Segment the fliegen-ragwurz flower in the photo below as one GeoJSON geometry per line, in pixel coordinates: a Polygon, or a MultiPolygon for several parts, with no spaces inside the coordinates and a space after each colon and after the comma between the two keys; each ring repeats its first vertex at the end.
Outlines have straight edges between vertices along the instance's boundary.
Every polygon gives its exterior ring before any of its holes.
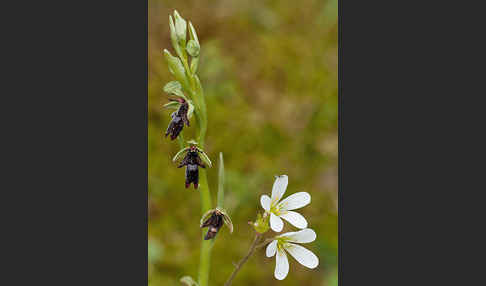
{"type": "Polygon", "coordinates": [[[173,112],[171,115],[171,120],[165,134],[165,137],[170,134],[171,141],[172,140],[174,140],[179,135],[182,130],[184,126],[184,122],[188,127],[190,126],[189,121],[187,115],[189,108],[189,104],[182,98],[178,98],[176,99],[168,99],[171,101],[176,101],[180,103],[180,105],[177,111],[173,112]]]}

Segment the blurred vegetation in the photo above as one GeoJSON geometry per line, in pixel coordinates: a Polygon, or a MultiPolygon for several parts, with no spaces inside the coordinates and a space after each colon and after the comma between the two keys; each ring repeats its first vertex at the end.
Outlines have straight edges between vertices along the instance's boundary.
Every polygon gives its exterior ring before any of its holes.
{"type": "MultiPolygon", "coordinates": [[[[233,286],[254,285],[308,285],[337,286],[338,235],[337,230],[337,176],[338,142],[337,117],[338,108],[337,63],[338,56],[337,17],[337,0],[263,1],[225,1],[221,0],[201,1],[169,1],[149,0],[149,149],[149,286],[181,285],[178,281],[184,274],[197,278],[201,233],[198,225],[200,217],[200,197],[195,189],[184,189],[184,169],[177,169],[170,159],[178,150],[178,144],[162,137],[170,119],[170,111],[160,107],[168,101],[162,87],[173,78],[169,73],[162,52],[164,48],[172,50],[169,37],[168,16],[176,9],[195,25],[201,44],[201,59],[198,72],[205,90],[209,123],[205,150],[216,164],[219,151],[223,152],[225,160],[226,191],[225,206],[232,218],[235,230],[231,236],[225,226],[218,235],[212,252],[210,285],[223,285],[233,269],[233,265],[246,253],[253,238],[253,231],[247,222],[256,218],[257,211],[262,211],[259,201],[261,194],[270,194],[275,174],[286,174],[290,177],[286,196],[299,191],[308,191],[312,196],[312,203],[300,210],[317,234],[317,241],[304,245],[320,257],[319,267],[314,270],[306,269],[290,257],[290,273],[284,281],[274,279],[275,258],[265,258],[264,249],[258,250],[234,280],[233,286]]],[[[207,171],[214,207],[216,202],[218,165],[207,171]]],[[[192,138],[194,129],[192,125],[183,131],[185,139],[192,138]]],[[[284,231],[295,230],[286,222],[284,231]]]]}

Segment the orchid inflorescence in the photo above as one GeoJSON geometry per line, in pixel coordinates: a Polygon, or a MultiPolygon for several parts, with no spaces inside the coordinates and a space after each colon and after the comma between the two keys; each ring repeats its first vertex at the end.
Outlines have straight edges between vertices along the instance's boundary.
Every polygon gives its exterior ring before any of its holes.
{"type": "MultiPolygon", "coordinates": [[[[190,21],[189,25],[175,10],[174,17],[169,16],[170,37],[176,56],[172,55],[168,50],[164,50],[164,55],[168,63],[169,69],[176,79],[166,84],[163,89],[168,95],[173,96],[163,107],[176,110],[170,114],[171,120],[165,133],[166,138],[169,134],[171,140],[178,139],[180,148],[172,160],[180,168],[185,167],[185,189],[193,183],[194,189],[200,189],[203,214],[199,224],[200,228],[208,228],[201,245],[201,254],[198,283],[189,276],[182,277],[180,281],[187,285],[208,286],[210,251],[212,247],[207,240],[213,241],[224,224],[232,234],[233,225],[230,217],[223,207],[224,197],[224,166],[222,152],[219,158],[219,178],[217,207],[212,210],[210,194],[205,172],[201,175],[204,180],[200,183],[199,168],[212,167],[212,163],[208,156],[203,149],[207,125],[206,107],[202,87],[196,72],[198,67],[200,52],[200,45],[195,29],[190,21]],[[185,125],[189,127],[194,114],[197,122],[198,140],[183,141],[182,133],[185,125]],[[187,31],[189,31],[189,41],[187,41],[187,31]]],[[[318,267],[319,260],[315,254],[298,244],[311,242],[316,239],[316,233],[311,229],[307,228],[308,222],[302,215],[294,211],[307,205],[311,202],[311,195],[306,192],[299,192],[282,199],[288,184],[288,175],[276,176],[272,189],[271,198],[267,195],[261,195],[260,202],[264,210],[263,214],[258,213],[256,221],[250,223],[255,229],[255,238],[248,253],[236,266],[225,286],[229,286],[241,267],[260,245],[263,234],[271,230],[278,233],[283,230],[284,220],[302,230],[278,235],[264,241],[267,257],[276,256],[275,278],[281,280],[285,278],[289,271],[288,253],[304,266],[310,268],[318,267]]]]}

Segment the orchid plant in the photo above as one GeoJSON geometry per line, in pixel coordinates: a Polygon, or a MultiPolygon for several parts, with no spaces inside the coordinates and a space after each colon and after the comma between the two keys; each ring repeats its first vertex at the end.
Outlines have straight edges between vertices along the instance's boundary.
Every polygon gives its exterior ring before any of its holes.
{"type": "MultiPolygon", "coordinates": [[[[222,152],[219,156],[219,182],[216,208],[212,209],[210,190],[207,181],[206,170],[212,167],[212,162],[204,150],[204,146],[207,127],[206,105],[202,86],[197,74],[200,52],[200,44],[194,26],[181,17],[178,12],[174,10],[174,15],[169,16],[170,36],[175,56],[167,50],[162,51],[167,61],[170,73],[174,75],[175,80],[166,84],[163,89],[170,97],[169,102],[163,107],[176,110],[170,115],[171,120],[164,135],[172,140],[178,139],[180,151],[175,154],[172,162],[179,162],[178,168],[185,167],[185,187],[187,188],[192,184],[194,188],[199,191],[201,200],[201,211],[200,228],[208,228],[205,234],[202,230],[199,272],[197,283],[191,276],[185,276],[180,279],[181,283],[191,286],[207,286],[209,281],[210,251],[220,229],[226,225],[232,234],[233,226],[230,216],[224,208],[224,164],[222,152]],[[194,117],[196,122],[197,140],[185,141],[183,137],[184,127],[189,128],[195,126],[190,123],[194,117]],[[200,175],[200,168],[204,169],[200,175]]],[[[258,213],[255,222],[250,222],[255,232],[255,237],[246,256],[238,262],[224,285],[229,286],[242,267],[256,250],[266,245],[266,257],[276,257],[276,264],[274,273],[275,279],[282,280],[288,275],[289,269],[288,253],[304,266],[312,269],[317,267],[320,259],[313,253],[297,243],[310,243],[316,239],[316,234],[313,230],[308,228],[308,222],[302,215],[294,211],[307,205],[311,202],[311,195],[306,192],[297,192],[282,200],[288,185],[288,175],[276,176],[270,196],[262,194],[260,201],[264,213],[258,213]],[[270,229],[277,233],[282,232],[284,224],[283,219],[300,230],[295,232],[289,232],[264,239],[264,234],[268,233],[270,229]]]]}

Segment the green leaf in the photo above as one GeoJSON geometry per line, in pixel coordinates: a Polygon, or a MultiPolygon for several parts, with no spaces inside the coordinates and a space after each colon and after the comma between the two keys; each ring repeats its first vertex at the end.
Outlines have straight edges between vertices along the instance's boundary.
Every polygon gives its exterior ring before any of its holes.
{"type": "Polygon", "coordinates": [[[185,20],[181,17],[177,11],[176,9],[174,12],[175,24],[175,28],[178,41],[184,48],[186,42],[187,24],[185,20]]]}
{"type": "Polygon", "coordinates": [[[180,282],[188,286],[199,286],[197,282],[195,282],[193,278],[190,276],[185,276],[180,279],[180,282]]]}
{"type": "Polygon", "coordinates": [[[194,95],[192,99],[193,99],[196,105],[196,111],[195,109],[196,114],[198,117],[200,130],[199,131],[199,143],[200,141],[202,147],[204,147],[204,142],[207,129],[207,114],[203,91],[202,86],[199,79],[197,75],[193,75],[196,82],[196,89],[194,95]]]}
{"type": "Polygon", "coordinates": [[[172,101],[163,105],[164,108],[173,109],[178,109],[180,104],[179,102],[172,101]]]}
{"type": "Polygon", "coordinates": [[[186,147],[182,149],[173,157],[172,161],[175,162],[182,157],[183,153],[187,151],[188,149],[189,151],[189,147],[186,147]]]}
{"type": "Polygon", "coordinates": [[[198,148],[197,148],[200,153],[202,161],[208,165],[210,167],[212,167],[212,164],[208,156],[207,155],[202,149],[198,148]]]}
{"type": "Polygon", "coordinates": [[[188,119],[191,119],[194,111],[194,106],[191,100],[189,100],[187,101],[189,106],[187,114],[188,119]]]}
{"type": "Polygon", "coordinates": [[[190,40],[187,45],[186,48],[187,52],[193,57],[198,57],[199,55],[200,47],[198,43],[193,40],[190,40]]]}
{"type": "Polygon", "coordinates": [[[219,161],[218,180],[218,188],[217,201],[217,205],[219,208],[223,208],[224,202],[224,179],[225,181],[224,174],[224,164],[223,155],[221,151],[219,154],[219,161]]]}
{"type": "Polygon", "coordinates": [[[180,59],[176,57],[172,56],[172,55],[168,50],[164,49],[164,55],[168,63],[169,69],[170,72],[175,76],[176,80],[180,82],[185,90],[190,90],[184,67],[180,59]]]}

